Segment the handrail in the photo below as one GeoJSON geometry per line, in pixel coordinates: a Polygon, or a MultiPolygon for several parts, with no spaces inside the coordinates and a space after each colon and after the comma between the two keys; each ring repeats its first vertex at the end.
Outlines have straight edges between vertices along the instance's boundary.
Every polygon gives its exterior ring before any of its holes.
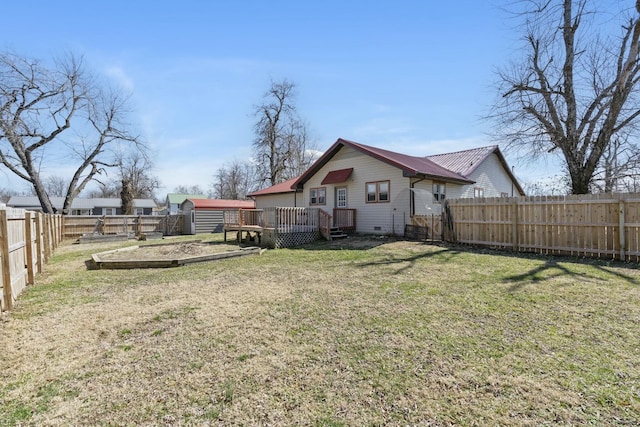
{"type": "Polygon", "coordinates": [[[332,215],[322,209],[319,209],[319,229],[321,234],[326,240],[330,241],[332,240],[331,235],[331,223],[332,215]]]}

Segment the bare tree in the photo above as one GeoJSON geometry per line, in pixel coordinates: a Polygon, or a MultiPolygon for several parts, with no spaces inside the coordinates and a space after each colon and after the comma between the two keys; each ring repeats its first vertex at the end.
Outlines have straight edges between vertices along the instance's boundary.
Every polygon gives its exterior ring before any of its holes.
{"type": "Polygon", "coordinates": [[[626,138],[614,137],[604,151],[600,165],[594,174],[592,182],[592,192],[602,192],[631,191],[630,189],[639,187],[636,185],[640,179],[640,147],[630,142],[626,138]]]}
{"type": "Polygon", "coordinates": [[[203,190],[199,185],[186,186],[188,185],[180,185],[174,188],[174,193],[187,194],[193,194],[191,195],[200,194],[205,195],[207,191],[203,190]]]}
{"type": "Polygon", "coordinates": [[[99,181],[96,188],[88,192],[88,197],[95,198],[112,198],[119,197],[120,189],[120,184],[112,180],[110,180],[105,182],[99,181]]]}
{"type": "Polygon", "coordinates": [[[127,181],[130,187],[131,194],[135,198],[154,198],[156,190],[160,189],[160,180],[149,172],[153,169],[153,163],[149,157],[143,152],[136,150],[125,155],[122,154],[117,157],[119,181],[122,182],[127,181]]]}
{"type": "Polygon", "coordinates": [[[248,194],[257,189],[256,168],[251,163],[245,162],[233,161],[219,169],[214,177],[214,181],[212,186],[214,197],[221,199],[241,200],[246,198],[248,194]]]}
{"type": "Polygon", "coordinates": [[[294,83],[285,79],[280,82],[271,82],[271,86],[263,97],[263,102],[255,108],[255,115],[257,120],[254,127],[255,137],[253,146],[258,178],[263,183],[274,185],[299,174],[299,170],[305,170],[311,163],[308,156],[309,143],[306,123],[299,118],[294,102],[296,93],[294,83]]]}
{"type": "Polygon", "coordinates": [[[618,38],[604,35],[600,36],[593,29],[601,15],[589,9],[589,0],[528,0],[523,3],[532,7],[521,14],[524,18],[526,59],[499,73],[500,98],[492,114],[498,124],[498,136],[510,146],[533,158],[551,153],[558,153],[565,163],[571,180],[571,192],[575,194],[588,193],[596,173],[608,148],[617,137],[634,132],[640,112],[638,94],[638,81],[640,77],[640,63],[638,59],[640,44],[640,0],[635,4],[635,9],[622,25],[622,29],[618,38]]]}
{"type": "Polygon", "coordinates": [[[12,196],[15,196],[19,194],[17,192],[6,187],[0,187],[0,203],[7,203],[12,196]]]}
{"type": "Polygon", "coordinates": [[[49,68],[42,65],[39,61],[15,54],[0,52],[0,163],[32,186],[45,212],[54,212],[41,175],[41,167],[51,166],[56,160],[52,152],[69,162],[77,162],[65,195],[63,212],[67,212],[73,200],[95,176],[114,164],[109,148],[116,144],[139,144],[139,138],[126,132],[128,125],[123,121],[127,113],[127,98],[118,92],[103,88],[96,84],[96,80],[84,69],[82,59],[71,55],[57,61],[49,68]]]}
{"type": "MultiPolygon", "coordinates": [[[[62,177],[53,175],[47,177],[43,180],[43,184],[46,192],[50,197],[64,197],[69,185],[69,181],[62,177]]],[[[32,186],[32,194],[36,196],[35,191],[32,186]]]]}

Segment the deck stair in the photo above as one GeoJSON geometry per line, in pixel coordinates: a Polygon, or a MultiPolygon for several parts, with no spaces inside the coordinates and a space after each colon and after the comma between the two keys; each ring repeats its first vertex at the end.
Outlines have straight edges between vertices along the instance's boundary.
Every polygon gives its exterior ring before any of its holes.
{"type": "Polygon", "coordinates": [[[341,228],[337,227],[331,227],[330,232],[331,240],[347,238],[348,236],[341,228]]]}

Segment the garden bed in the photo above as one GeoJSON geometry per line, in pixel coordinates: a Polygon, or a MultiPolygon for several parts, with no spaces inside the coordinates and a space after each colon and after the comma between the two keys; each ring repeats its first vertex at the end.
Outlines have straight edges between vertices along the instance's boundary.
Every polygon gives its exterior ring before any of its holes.
{"type": "Polygon", "coordinates": [[[215,243],[189,242],[179,242],[181,243],[158,244],[127,247],[98,253],[92,255],[93,262],[98,269],[159,268],[176,267],[192,263],[203,262],[248,255],[260,255],[261,249],[257,247],[242,247],[235,245],[231,245],[215,243]]]}

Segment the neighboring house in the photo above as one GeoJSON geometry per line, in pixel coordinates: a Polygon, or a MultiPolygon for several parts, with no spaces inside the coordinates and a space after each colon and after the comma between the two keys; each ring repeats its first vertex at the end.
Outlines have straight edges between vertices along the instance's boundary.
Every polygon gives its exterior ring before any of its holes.
{"type": "Polygon", "coordinates": [[[282,183],[254,192],[247,195],[255,200],[257,210],[267,207],[294,207],[305,206],[302,191],[294,188],[293,187],[298,178],[297,176],[296,178],[282,182],[282,183]]]}
{"type": "Polygon", "coordinates": [[[180,213],[181,206],[184,201],[190,198],[193,199],[207,199],[207,196],[202,194],[190,194],[172,193],[167,194],[166,202],[167,210],[166,214],[174,215],[180,213]]]}
{"type": "Polygon", "coordinates": [[[192,234],[218,232],[223,231],[223,212],[226,210],[249,209],[254,209],[256,206],[254,200],[235,200],[213,199],[195,199],[189,198],[183,202],[180,208],[184,215],[184,234],[192,234]]]}
{"type": "MultiPolygon", "coordinates": [[[[122,215],[121,199],[117,198],[75,198],[71,205],[70,215],[94,215],[98,216],[107,215],[122,215]]],[[[42,210],[39,200],[36,196],[12,196],[7,205],[7,206],[31,210],[42,210]]],[[[152,215],[153,210],[156,206],[155,200],[150,199],[133,199],[134,215],[152,215]]],[[[64,197],[50,197],[51,203],[58,213],[61,213],[64,202],[64,197]]]]}
{"type": "MultiPolygon", "coordinates": [[[[497,146],[488,147],[428,157],[411,156],[342,139],[338,139],[321,157],[290,186],[291,192],[302,192],[301,203],[297,206],[318,207],[333,215],[334,220],[348,212],[354,215],[355,232],[404,235],[404,224],[411,224],[411,218],[415,215],[440,214],[443,201],[447,198],[511,196],[525,194],[497,146]]],[[[278,193],[272,193],[275,186],[252,194],[256,201],[256,205],[263,208],[280,201],[274,194],[284,194],[281,187],[278,193]]]]}

